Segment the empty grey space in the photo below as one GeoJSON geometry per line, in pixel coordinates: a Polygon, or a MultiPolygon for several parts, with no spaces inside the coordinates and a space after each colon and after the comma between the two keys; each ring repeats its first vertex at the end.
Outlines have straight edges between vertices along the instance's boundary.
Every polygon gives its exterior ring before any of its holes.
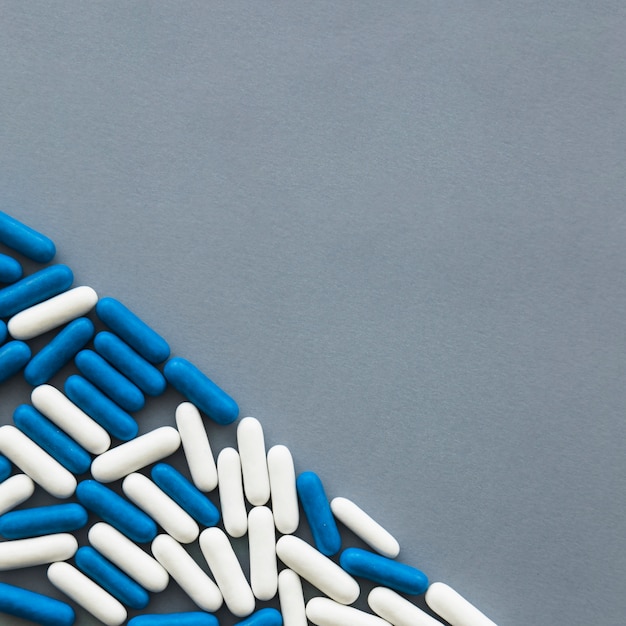
{"type": "MultiPolygon", "coordinates": [[[[56,262],[69,264],[78,284],[119,299],[167,338],[174,354],[190,359],[264,425],[267,444],[285,443],[294,455],[297,471],[316,470],[330,496],[349,496],[399,538],[401,560],[456,588],[500,626],[552,624],[623,626],[626,609],[625,459],[626,222],[625,4],[618,2],[555,1],[514,3],[471,0],[463,2],[0,2],[0,208],[50,236],[58,246],[56,262]]],[[[141,432],[172,422],[179,395],[172,391],[137,414],[141,432]]],[[[29,400],[29,388],[20,375],[0,386],[1,423],[10,423],[15,406],[29,400]]],[[[61,597],[46,581],[44,568],[0,573],[0,579],[61,597]]],[[[194,609],[174,582],[162,596],[153,596],[148,612],[194,609]]],[[[235,443],[235,428],[208,425],[215,449],[235,443]]],[[[85,611],[78,610],[77,626],[97,624],[85,611]]],[[[23,621],[2,615],[2,625],[16,626],[23,621]]],[[[239,621],[220,612],[223,625],[239,621]]],[[[60,386],[71,367],[52,382],[60,386]]]]}

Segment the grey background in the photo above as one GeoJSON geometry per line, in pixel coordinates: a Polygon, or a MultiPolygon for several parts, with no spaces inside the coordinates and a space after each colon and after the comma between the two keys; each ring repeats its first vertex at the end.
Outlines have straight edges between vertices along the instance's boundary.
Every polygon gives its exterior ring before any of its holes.
{"type": "MultiPolygon", "coordinates": [[[[624,361],[626,286],[624,190],[626,9],[622,2],[464,2],[0,2],[0,207],[49,235],[80,283],[122,300],[167,338],[174,352],[195,362],[264,425],[268,444],[287,443],[300,471],[313,468],[322,476],[329,496],[350,496],[399,538],[402,560],[457,588],[500,625],[552,624],[622,626],[626,612],[624,361]]],[[[171,420],[179,397],[172,392],[137,414],[143,431],[171,420]]],[[[28,386],[18,379],[2,385],[2,421],[10,421],[13,408],[28,399],[28,386]]],[[[173,585],[148,608],[161,611],[192,608],[173,585]]],[[[0,576],[48,592],[43,568],[0,576]]],[[[234,443],[234,429],[214,429],[217,445],[234,443]]],[[[78,625],[94,623],[80,610],[78,625]]]]}

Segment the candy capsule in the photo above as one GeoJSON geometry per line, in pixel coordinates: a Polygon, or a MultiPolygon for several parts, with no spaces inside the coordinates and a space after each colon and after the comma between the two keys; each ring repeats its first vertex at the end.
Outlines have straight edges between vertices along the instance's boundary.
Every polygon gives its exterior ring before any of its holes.
{"type": "Polygon", "coordinates": [[[238,404],[214,383],[192,363],[180,357],[174,357],[165,364],[164,374],[169,383],[191,402],[216,423],[223,425],[230,424],[237,419],[239,412],[238,404]]]}
{"type": "Polygon", "coordinates": [[[253,417],[247,417],[241,420],[237,428],[237,434],[238,450],[240,455],[244,490],[247,500],[253,505],[258,506],[266,504],[270,495],[270,488],[265,447],[263,430],[259,421],[253,417]]]}
{"type": "Polygon", "coordinates": [[[299,576],[293,570],[286,568],[281,571],[278,576],[278,592],[281,611],[285,626],[308,626],[308,622],[306,617],[305,606],[302,584],[299,576]]]}
{"type": "Polygon", "coordinates": [[[63,503],[65,504],[51,505],[19,510],[6,513],[0,516],[0,534],[8,539],[18,539],[73,531],[82,528],[87,524],[88,516],[87,512],[80,504],[72,503],[63,503]]]}
{"type": "Polygon", "coordinates": [[[17,260],[10,256],[4,254],[0,254],[0,282],[5,283],[12,283],[21,278],[23,274],[23,270],[21,265],[17,260]]]}
{"type": "Polygon", "coordinates": [[[247,532],[247,515],[243,492],[240,461],[238,452],[234,449],[228,447],[221,450],[218,456],[217,463],[219,494],[223,522],[226,532],[231,536],[236,538],[241,537],[247,532]]]}
{"type": "Polygon", "coordinates": [[[29,499],[34,492],[35,485],[32,479],[28,476],[24,474],[16,474],[7,479],[0,484],[0,514],[3,514],[29,499]]]}
{"type": "Polygon", "coordinates": [[[60,533],[38,537],[0,542],[0,571],[19,569],[70,559],[75,553],[78,547],[77,539],[69,533],[60,533]]]}
{"type": "Polygon", "coordinates": [[[395,626],[442,626],[441,622],[433,618],[422,610],[400,595],[392,590],[384,587],[376,587],[368,594],[368,604],[373,611],[382,618],[395,626]]]}
{"type": "Polygon", "coordinates": [[[107,626],[119,626],[127,619],[127,613],[122,604],[96,583],[70,564],[63,562],[55,562],[48,567],[47,574],[49,581],[57,588],[107,626]]]}
{"type": "Polygon", "coordinates": [[[273,608],[264,608],[257,611],[242,621],[237,622],[236,626],[283,626],[283,619],[281,613],[277,610],[273,608]]]}
{"type": "Polygon", "coordinates": [[[172,626],[175,624],[177,626],[218,626],[218,621],[216,617],[207,613],[201,612],[187,612],[183,613],[159,614],[146,614],[134,617],[128,622],[127,626],[172,626]]]}
{"type": "Polygon", "coordinates": [[[100,299],[96,307],[96,314],[109,328],[148,361],[152,363],[160,363],[169,357],[170,349],[166,341],[142,320],[116,299],[109,297],[100,299]]]}
{"type": "Polygon", "coordinates": [[[497,626],[494,622],[488,618],[473,605],[452,588],[446,584],[441,582],[436,582],[431,584],[426,593],[425,598],[429,608],[452,626],[497,626]]]}
{"type": "Polygon", "coordinates": [[[62,293],[19,312],[10,319],[7,325],[9,332],[15,339],[28,340],[43,334],[88,313],[95,305],[98,299],[97,293],[89,286],[81,286],[62,293]]]}
{"type": "Polygon", "coordinates": [[[395,561],[369,551],[358,548],[347,548],[340,556],[340,566],[354,576],[365,578],[400,592],[408,594],[417,595],[424,593],[428,587],[428,580],[425,574],[419,570],[406,564],[395,561]]]}
{"type": "Polygon", "coordinates": [[[306,614],[308,619],[314,624],[318,626],[389,626],[388,622],[378,617],[365,612],[353,607],[344,605],[336,602],[328,598],[316,597],[310,600],[306,606],[306,614]]]}
{"type": "Polygon", "coordinates": [[[71,322],[63,329],[29,361],[24,370],[24,379],[33,386],[41,385],[47,382],[68,363],[73,359],[77,352],[84,347],[94,334],[94,325],[88,318],[82,317],[71,322]]]}
{"type": "Polygon", "coordinates": [[[66,603],[35,592],[5,583],[0,583],[0,613],[4,613],[45,626],[73,626],[75,619],[75,613],[72,607],[66,603]]]}
{"type": "Polygon", "coordinates": [[[54,243],[51,239],[26,225],[5,213],[0,211],[0,242],[4,244],[10,248],[39,263],[47,263],[56,255],[56,248],[54,243]]]}
{"type": "Polygon", "coordinates": [[[295,471],[292,456],[288,448],[283,445],[275,445],[268,452],[267,461],[270,484],[272,510],[277,530],[283,534],[293,534],[299,526],[299,509],[297,496],[295,471]]]}
{"type": "Polygon", "coordinates": [[[4,382],[13,376],[24,367],[31,357],[31,351],[29,346],[25,343],[21,341],[11,341],[0,347],[0,382],[4,382]]]}
{"type": "Polygon", "coordinates": [[[67,290],[73,282],[73,274],[70,268],[64,265],[52,265],[30,275],[0,290],[0,317],[11,317],[17,313],[67,290]]]}
{"type": "Polygon", "coordinates": [[[275,544],[275,529],[273,516],[271,510],[264,506],[252,507],[248,517],[249,558],[250,562],[250,584],[255,597],[260,600],[270,600],[277,594],[277,568],[275,544]]]}

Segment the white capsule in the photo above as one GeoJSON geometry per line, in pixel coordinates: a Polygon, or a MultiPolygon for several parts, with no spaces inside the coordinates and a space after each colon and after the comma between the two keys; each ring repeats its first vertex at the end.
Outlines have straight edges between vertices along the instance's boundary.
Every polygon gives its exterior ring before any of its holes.
{"type": "Polygon", "coordinates": [[[182,445],[193,483],[200,491],[211,491],[216,488],[218,482],[217,469],[201,414],[197,408],[191,402],[183,402],[176,408],[176,424],[181,437],[182,445]]]}
{"type": "Polygon", "coordinates": [[[105,452],[111,445],[110,437],[106,430],[66,397],[61,391],[50,385],[44,384],[34,388],[31,394],[31,400],[35,408],[89,452],[96,455],[105,452]]]}
{"type": "Polygon", "coordinates": [[[436,582],[431,584],[426,592],[425,599],[430,609],[445,620],[452,626],[497,626],[494,622],[488,618],[473,605],[452,588],[446,584],[441,582],[436,582]]]}
{"type": "Polygon", "coordinates": [[[302,584],[300,578],[293,570],[286,568],[281,571],[278,576],[278,590],[280,605],[280,610],[283,617],[284,626],[307,626],[308,622],[306,617],[305,606],[302,584]]]}
{"type": "Polygon", "coordinates": [[[240,457],[236,449],[227,447],[221,450],[218,456],[217,463],[219,494],[223,524],[227,533],[231,536],[237,538],[247,534],[247,513],[243,493],[240,457]]]}
{"type": "Polygon", "coordinates": [[[77,539],[71,534],[67,533],[56,533],[38,537],[0,542],[0,571],[24,568],[69,559],[74,555],[78,547],[77,539]]]}
{"type": "Polygon", "coordinates": [[[179,542],[187,544],[193,542],[198,536],[200,531],[198,525],[188,513],[166,494],[151,480],[142,474],[138,473],[131,473],[122,481],[122,489],[127,498],[149,515],[170,535],[179,542]]]}
{"type": "Polygon", "coordinates": [[[243,617],[253,613],[255,606],[255,599],[251,589],[245,577],[240,564],[227,536],[219,528],[213,527],[204,530],[200,535],[199,543],[203,554],[219,588],[223,596],[224,602],[230,611],[237,617],[243,617]]]}
{"type": "Polygon", "coordinates": [[[74,492],[77,485],[75,477],[51,456],[17,428],[11,425],[5,425],[0,428],[0,452],[18,467],[36,483],[53,496],[62,499],[70,497],[74,492]]]}
{"type": "Polygon", "coordinates": [[[95,479],[101,482],[108,483],[119,479],[146,466],[173,454],[180,446],[181,440],[178,431],[169,425],[158,428],[109,450],[94,459],[91,466],[91,472],[95,479]]]}
{"type": "Polygon", "coordinates": [[[151,545],[152,553],[160,563],[188,596],[203,610],[209,612],[215,612],[220,608],[223,602],[222,594],[217,586],[201,568],[185,549],[174,539],[169,535],[161,534],[154,539],[151,545]]]}
{"type": "Polygon", "coordinates": [[[263,430],[259,420],[253,417],[246,417],[240,421],[237,430],[238,449],[241,461],[244,491],[247,499],[252,505],[257,506],[266,504],[270,496],[270,488],[263,430]]]}
{"type": "Polygon", "coordinates": [[[297,530],[299,523],[299,508],[296,487],[296,479],[293,458],[288,448],[283,445],[275,445],[268,451],[267,460],[270,485],[272,509],[277,530],[283,534],[291,534],[297,530]]]}
{"type": "Polygon", "coordinates": [[[12,509],[27,500],[33,494],[35,487],[33,480],[25,474],[16,474],[3,481],[0,485],[0,515],[12,509]]]}
{"type": "Polygon", "coordinates": [[[441,622],[435,619],[406,599],[391,589],[384,587],[376,587],[368,594],[368,603],[370,607],[375,613],[395,626],[442,626],[441,622]]]}
{"type": "Polygon", "coordinates": [[[388,622],[378,617],[355,608],[334,601],[328,598],[316,597],[310,600],[306,606],[306,614],[309,620],[314,624],[318,626],[389,626],[388,622]]]}
{"type": "Polygon", "coordinates": [[[386,530],[352,501],[346,498],[340,497],[336,497],[330,503],[331,508],[333,515],[355,534],[372,548],[381,554],[389,558],[394,558],[398,556],[400,547],[396,539],[386,530]]]}
{"type": "Polygon", "coordinates": [[[103,522],[98,522],[88,531],[88,539],[92,546],[147,590],[156,593],[163,591],[169,582],[169,575],[162,565],[124,535],[111,526],[103,522]]]}
{"type": "Polygon", "coordinates": [[[50,582],[87,611],[107,626],[119,626],[127,619],[127,611],[121,603],[101,587],[70,564],[63,562],[55,562],[48,567],[47,575],[50,582]]]}
{"type": "Polygon", "coordinates": [[[81,286],[67,291],[24,310],[11,317],[7,324],[8,331],[13,338],[24,341],[31,339],[73,320],[87,313],[94,307],[98,300],[97,294],[91,287],[81,286]]]}
{"type": "Polygon", "coordinates": [[[350,604],[356,601],[360,593],[360,588],[356,580],[349,575],[338,565],[303,540],[293,535],[284,535],[276,543],[277,555],[286,566],[293,570],[312,585],[337,602],[344,604],[350,604]]]}
{"type": "Polygon", "coordinates": [[[273,515],[270,509],[264,506],[252,507],[248,517],[248,527],[250,570],[250,581],[252,590],[256,598],[260,600],[270,600],[277,594],[277,565],[275,545],[275,531],[273,515]]]}

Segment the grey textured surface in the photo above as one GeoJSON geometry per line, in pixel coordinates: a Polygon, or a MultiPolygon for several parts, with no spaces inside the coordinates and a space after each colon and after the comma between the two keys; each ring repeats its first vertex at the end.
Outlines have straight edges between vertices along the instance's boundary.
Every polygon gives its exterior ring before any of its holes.
{"type": "MultiPolygon", "coordinates": [[[[501,626],[540,624],[623,626],[626,609],[624,358],[626,293],[625,134],[624,3],[557,2],[368,2],[0,3],[0,207],[52,237],[80,283],[122,300],[166,337],[175,353],[193,360],[264,424],[268,443],[287,443],[300,470],[318,470],[330,495],[350,496],[398,537],[403,560],[458,589],[501,626]]],[[[140,412],[141,430],[172,421],[175,393],[140,412]]],[[[2,422],[29,393],[19,379],[2,385],[2,422]]],[[[1,574],[0,579],[47,591],[43,567],[1,574]]],[[[171,584],[166,599],[154,597],[149,609],[191,608],[171,584]]],[[[221,445],[234,441],[233,428],[213,434],[221,445]]],[[[80,610],[77,626],[94,622],[80,610]]]]}

